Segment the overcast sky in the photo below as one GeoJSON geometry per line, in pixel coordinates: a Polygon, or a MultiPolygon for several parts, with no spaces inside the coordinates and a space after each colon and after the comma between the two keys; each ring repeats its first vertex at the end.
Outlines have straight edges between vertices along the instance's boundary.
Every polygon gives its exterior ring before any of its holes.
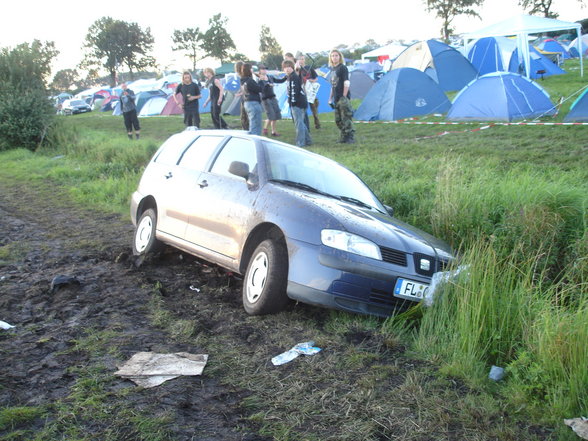
{"type": "MultiPolygon", "coordinates": [[[[150,28],[155,41],[155,56],[161,68],[181,70],[191,66],[188,60],[171,51],[171,36],[174,30],[198,26],[202,32],[209,28],[208,20],[219,12],[228,19],[227,28],[239,51],[253,59],[259,58],[259,36],[261,25],[267,25],[285,52],[303,51],[310,52],[328,50],[339,44],[365,43],[370,38],[381,44],[391,39],[422,40],[439,37],[442,22],[426,11],[421,0],[295,1],[290,0],[257,2],[248,0],[231,0],[178,2],[125,0],[121,1],[101,0],[92,3],[78,0],[32,0],[22,4],[18,1],[3,1],[0,31],[0,47],[10,47],[37,39],[44,41],[54,41],[60,53],[54,64],[54,74],[58,69],[75,68],[82,58],[82,46],[89,27],[97,20],[105,16],[136,23],[143,29],[150,28]]],[[[456,19],[454,25],[458,33],[470,32],[524,12],[517,5],[517,0],[485,0],[486,6],[479,10],[482,19],[462,17],[456,19]]],[[[559,20],[574,21],[588,17],[588,8],[582,8],[578,0],[553,0],[552,10],[560,14],[559,20]]],[[[218,66],[218,61],[211,61],[212,68],[218,66]]]]}

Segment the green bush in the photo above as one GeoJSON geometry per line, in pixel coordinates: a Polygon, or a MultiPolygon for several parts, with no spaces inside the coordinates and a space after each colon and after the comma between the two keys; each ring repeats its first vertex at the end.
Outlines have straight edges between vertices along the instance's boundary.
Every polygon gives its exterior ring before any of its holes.
{"type": "Polygon", "coordinates": [[[54,120],[55,112],[44,91],[35,88],[18,93],[12,90],[5,84],[0,89],[0,151],[23,147],[35,151],[44,140],[54,120]]]}

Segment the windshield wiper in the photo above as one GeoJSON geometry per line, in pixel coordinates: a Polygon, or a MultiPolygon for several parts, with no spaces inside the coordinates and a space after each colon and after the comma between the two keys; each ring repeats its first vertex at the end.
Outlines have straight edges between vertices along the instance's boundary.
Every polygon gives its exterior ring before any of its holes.
{"type": "Polygon", "coordinates": [[[358,199],[349,196],[339,195],[341,196],[336,196],[336,198],[344,201],[349,202],[362,207],[370,209],[374,209],[378,210],[376,208],[358,199]]]}
{"type": "Polygon", "coordinates": [[[307,184],[299,182],[287,180],[279,179],[272,179],[269,181],[280,183],[285,185],[290,186],[309,191],[315,193],[323,195],[327,195],[325,193],[307,184]]]}

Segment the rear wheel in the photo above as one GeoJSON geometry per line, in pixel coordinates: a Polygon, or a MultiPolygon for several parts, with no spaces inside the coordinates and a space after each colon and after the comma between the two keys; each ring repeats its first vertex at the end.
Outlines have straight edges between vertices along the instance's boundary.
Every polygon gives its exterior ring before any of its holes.
{"type": "Polygon", "coordinates": [[[157,215],[154,209],[147,209],[141,216],[136,227],[133,242],[133,255],[142,255],[151,252],[157,251],[161,248],[162,244],[155,236],[157,219],[157,215]]]}
{"type": "Polygon", "coordinates": [[[243,286],[243,303],[245,311],[251,315],[260,315],[273,313],[281,311],[289,301],[286,292],[288,269],[288,259],[287,252],[284,242],[272,239],[266,239],[258,245],[251,258],[248,265],[243,286]]]}

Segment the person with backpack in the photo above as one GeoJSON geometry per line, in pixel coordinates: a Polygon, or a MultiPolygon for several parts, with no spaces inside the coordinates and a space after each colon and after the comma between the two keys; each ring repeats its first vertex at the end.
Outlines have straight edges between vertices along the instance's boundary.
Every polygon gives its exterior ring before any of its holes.
{"type": "Polygon", "coordinates": [[[136,140],[140,138],[140,126],[137,114],[135,100],[135,93],[128,87],[126,82],[121,85],[122,91],[120,99],[121,104],[121,108],[128,137],[131,141],[133,138],[133,130],[134,128],[136,140]]]}

